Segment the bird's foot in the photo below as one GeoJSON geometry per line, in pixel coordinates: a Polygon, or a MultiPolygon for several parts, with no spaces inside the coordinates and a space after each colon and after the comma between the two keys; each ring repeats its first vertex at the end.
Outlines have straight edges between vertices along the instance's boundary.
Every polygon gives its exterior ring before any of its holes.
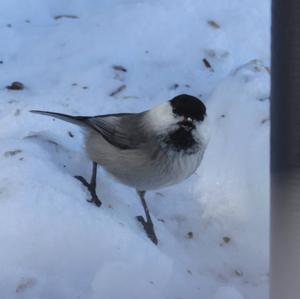
{"type": "Polygon", "coordinates": [[[91,199],[86,201],[93,203],[98,207],[100,207],[102,203],[101,202],[98,197],[96,193],[96,190],[95,185],[87,182],[86,179],[81,176],[74,176],[74,178],[78,179],[89,191],[91,195],[91,199]]]}
{"type": "Polygon", "coordinates": [[[137,220],[142,224],[147,235],[152,242],[156,245],[158,244],[158,240],[155,233],[154,228],[152,221],[145,221],[144,217],[142,216],[136,216],[137,220]]]}

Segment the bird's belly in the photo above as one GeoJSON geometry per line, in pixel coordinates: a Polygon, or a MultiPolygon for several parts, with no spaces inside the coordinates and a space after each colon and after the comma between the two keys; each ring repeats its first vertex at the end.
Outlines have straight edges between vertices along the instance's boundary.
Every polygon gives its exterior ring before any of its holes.
{"type": "Polygon", "coordinates": [[[127,171],[120,171],[120,169],[117,170],[105,167],[108,172],[112,174],[115,178],[124,184],[135,188],[139,190],[152,190],[176,184],[184,180],[190,176],[195,172],[199,165],[201,160],[201,154],[194,154],[196,155],[183,156],[179,156],[176,158],[161,160],[153,161],[148,164],[141,167],[134,167],[134,165],[128,166],[127,171]]]}
{"type": "Polygon", "coordinates": [[[198,167],[201,161],[203,154],[204,148],[192,154],[188,154],[183,152],[169,151],[165,153],[159,150],[157,155],[145,150],[119,150],[105,141],[99,134],[91,133],[86,140],[86,149],[90,159],[94,161],[104,168],[108,172],[119,181],[124,184],[135,188],[139,190],[152,190],[176,184],[192,175],[198,167]]]}

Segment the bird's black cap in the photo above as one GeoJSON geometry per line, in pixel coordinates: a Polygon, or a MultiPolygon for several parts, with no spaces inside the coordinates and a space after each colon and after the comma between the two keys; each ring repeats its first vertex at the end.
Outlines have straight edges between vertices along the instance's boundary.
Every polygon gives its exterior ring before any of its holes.
{"type": "Polygon", "coordinates": [[[206,114],[206,107],[202,101],[196,97],[184,94],[182,94],[177,96],[170,100],[171,105],[174,113],[181,116],[188,117],[189,117],[198,121],[203,121],[206,114]]]}

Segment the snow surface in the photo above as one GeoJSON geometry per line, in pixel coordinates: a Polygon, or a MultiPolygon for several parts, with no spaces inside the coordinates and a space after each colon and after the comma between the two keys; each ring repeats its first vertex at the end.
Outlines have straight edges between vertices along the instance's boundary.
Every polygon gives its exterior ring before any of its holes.
{"type": "Polygon", "coordinates": [[[2,0],[0,4],[0,139],[0,299],[51,299],[121,299],[195,299],[258,299],[267,298],[268,287],[269,153],[269,50],[270,0],[152,0],[89,0],[2,0]],[[134,190],[116,182],[102,170],[98,179],[97,191],[104,203],[100,209],[86,202],[90,196],[74,175],[90,176],[91,166],[83,151],[83,141],[80,129],[73,125],[46,117],[30,114],[31,109],[56,111],[64,113],[88,115],[145,110],[180,93],[187,93],[201,97],[208,107],[212,134],[203,162],[195,174],[185,182],[169,188],[146,193],[159,241],[158,247],[152,244],[135,218],[142,210],[134,190]],[[25,84],[25,89],[17,91],[6,89],[14,80],[25,84]],[[109,95],[122,85],[127,87],[114,96],[109,95]],[[122,65],[128,71],[113,70],[113,65],[122,65]],[[212,70],[204,65],[202,58],[209,60],[212,70]]]}

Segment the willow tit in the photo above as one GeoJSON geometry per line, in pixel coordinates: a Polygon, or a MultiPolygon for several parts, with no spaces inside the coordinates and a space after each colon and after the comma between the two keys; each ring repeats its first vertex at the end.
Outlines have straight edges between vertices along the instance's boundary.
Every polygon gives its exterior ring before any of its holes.
{"type": "Polygon", "coordinates": [[[197,169],[202,159],[208,140],[208,134],[206,116],[206,108],[203,102],[194,96],[182,94],[150,110],[138,113],[126,113],[92,116],[74,116],[53,112],[32,110],[31,112],[50,116],[81,126],[85,133],[85,146],[88,156],[93,162],[93,173],[90,183],[80,176],[76,176],[89,190],[92,197],[90,201],[100,207],[101,203],[96,193],[96,184],[97,164],[100,165],[114,177],[121,182],[136,189],[138,193],[146,215],[146,220],[141,215],[136,218],[142,224],[149,238],[157,245],[158,240],[155,234],[153,225],[145,199],[145,192],[175,184],[191,176],[197,169]]]}

